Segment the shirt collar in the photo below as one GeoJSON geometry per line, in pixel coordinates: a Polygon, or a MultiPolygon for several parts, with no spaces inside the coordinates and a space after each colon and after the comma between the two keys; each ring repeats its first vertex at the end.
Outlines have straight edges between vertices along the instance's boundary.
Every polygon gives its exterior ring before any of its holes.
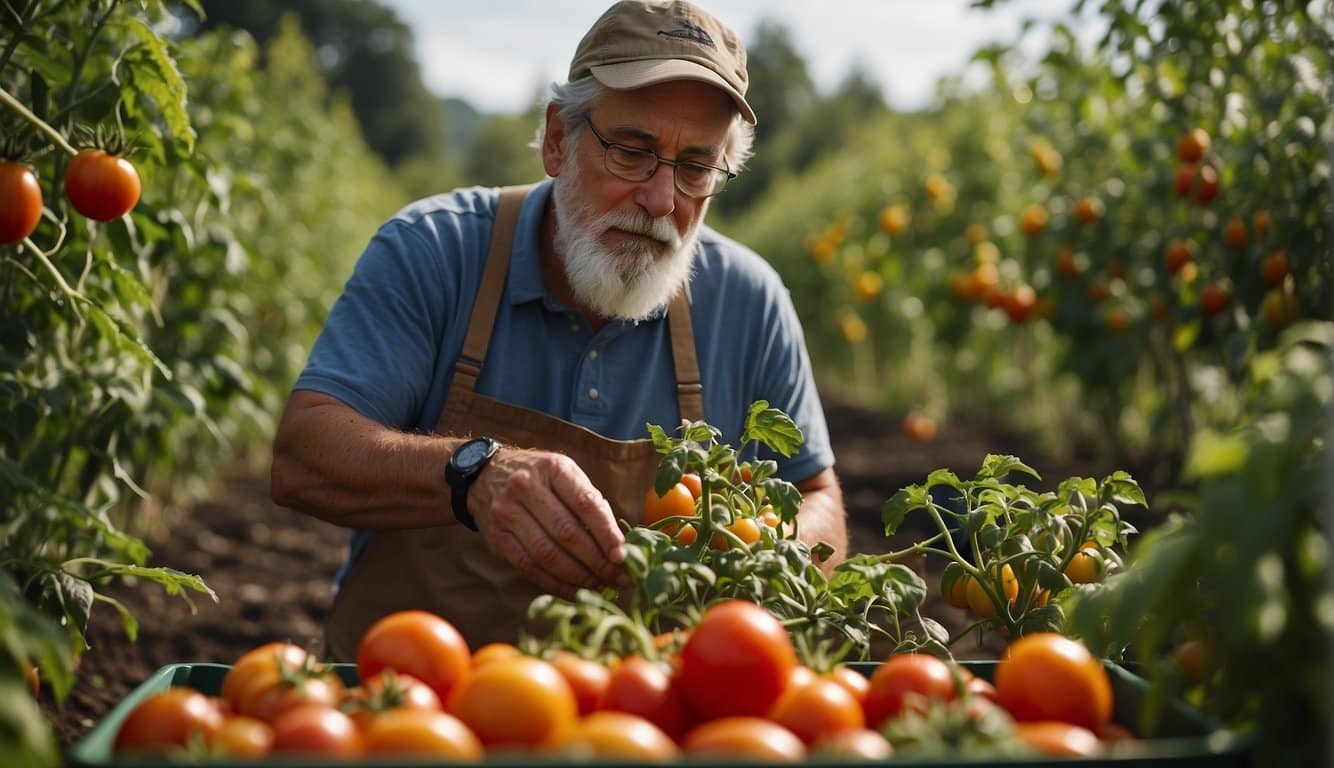
{"type": "MultiPolygon", "coordinates": [[[[510,264],[507,290],[509,301],[513,306],[541,299],[548,310],[559,312],[569,309],[555,299],[545,285],[542,275],[540,253],[540,235],[543,216],[553,188],[553,179],[548,179],[539,183],[525,196],[517,224],[510,264]]],[[[668,306],[664,304],[655,310],[645,321],[658,320],[665,316],[668,306]]],[[[632,321],[612,321],[608,324],[632,324],[632,321]]]]}

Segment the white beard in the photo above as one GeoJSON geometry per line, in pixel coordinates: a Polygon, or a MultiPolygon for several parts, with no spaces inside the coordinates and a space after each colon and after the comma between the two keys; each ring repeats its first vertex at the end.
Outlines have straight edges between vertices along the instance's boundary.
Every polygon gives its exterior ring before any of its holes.
{"type": "Polygon", "coordinates": [[[575,300],[601,317],[609,319],[642,320],[666,303],[688,282],[693,268],[693,252],[698,239],[699,225],[695,223],[684,236],[679,234],[669,217],[652,218],[641,212],[632,214],[613,211],[598,215],[582,194],[582,181],[575,158],[570,154],[554,184],[555,222],[554,245],[575,300]],[[612,228],[648,236],[657,242],[630,240],[611,248],[602,244],[600,237],[612,228]]]}

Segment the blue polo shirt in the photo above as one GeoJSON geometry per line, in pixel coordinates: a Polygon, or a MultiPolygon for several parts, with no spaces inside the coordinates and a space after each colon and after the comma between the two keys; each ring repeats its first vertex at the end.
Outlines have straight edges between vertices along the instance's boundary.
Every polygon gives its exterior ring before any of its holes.
{"type": "MultiPolygon", "coordinates": [[[[383,225],[372,239],[328,317],[295,388],[318,391],[340,399],[370,419],[401,429],[428,432],[436,428],[464,341],[486,258],[499,194],[495,188],[469,188],[415,202],[383,225]]],[[[648,437],[646,423],[658,424],[673,435],[679,422],[670,336],[664,308],[647,321],[608,321],[595,334],[579,312],[556,301],[544,285],[539,260],[539,227],[552,185],[548,179],[527,196],[520,214],[507,282],[477,393],[541,411],[620,440],[648,437]]],[[[827,429],[799,321],[777,273],[759,255],[705,227],[700,236],[690,285],[695,343],[702,378],[705,420],[722,431],[721,441],[737,446],[748,405],[761,398],[793,417],[806,439],[796,456],[778,459],[782,478],[796,483],[834,464],[827,429]]]]}

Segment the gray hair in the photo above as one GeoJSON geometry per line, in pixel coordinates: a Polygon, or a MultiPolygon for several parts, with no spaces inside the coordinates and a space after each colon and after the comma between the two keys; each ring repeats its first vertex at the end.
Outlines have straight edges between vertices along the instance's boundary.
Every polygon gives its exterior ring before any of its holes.
{"type": "MultiPolygon", "coordinates": [[[[566,142],[572,142],[577,140],[585,127],[584,115],[597,105],[610,89],[591,76],[564,83],[552,83],[549,103],[557,106],[556,114],[566,128],[566,142]]],[[[724,147],[724,163],[734,173],[739,172],[752,154],[754,135],[754,126],[742,119],[739,109],[730,100],[732,117],[724,147]]],[[[543,108],[534,140],[529,146],[541,152],[546,128],[546,112],[543,108]]]]}

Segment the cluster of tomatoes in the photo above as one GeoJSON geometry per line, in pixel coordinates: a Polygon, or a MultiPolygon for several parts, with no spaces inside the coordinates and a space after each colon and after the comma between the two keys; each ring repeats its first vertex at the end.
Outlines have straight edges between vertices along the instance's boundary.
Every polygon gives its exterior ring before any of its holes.
{"type": "Polygon", "coordinates": [[[373,625],[361,639],[356,665],[359,683],[352,685],[297,645],[274,642],[248,651],[229,669],[216,696],[186,687],[172,687],[144,699],[125,719],[114,742],[117,755],[249,758],[275,756],[327,759],[406,756],[457,761],[481,759],[488,755],[542,755],[555,758],[660,761],[699,757],[787,762],[818,756],[879,760],[895,751],[885,734],[895,721],[931,706],[967,707],[970,712],[1003,712],[1019,741],[1053,754],[1097,754],[1106,739],[1129,737],[1112,722],[1112,690],[1104,668],[1081,644],[1059,635],[1030,635],[1016,642],[996,668],[994,685],[950,662],[926,654],[893,655],[868,676],[841,665],[821,674],[799,663],[788,632],[774,616],[754,603],[731,599],[711,606],[692,629],[663,636],[664,660],[632,657],[605,663],[562,650],[541,658],[523,653],[514,645],[493,643],[472,651],[450,623],[433,614],[413,610],[392,614],[373,625]]]}
{"type": "MultiPolygon", "coordinates": [[[[703,485],[699,474],[685,473],[681,480],[660,496],[653,487],[646,491],[643,507],[643,524],[663,531],[674,538],[677,544],[684,547],[692,546],[698,538],[697,520],[691,523],[689,519],[699,517],[698,503],[703,493],[703,485]]],[[[728,550],[738,541],[748,546],[761,539],[761,524],[776,529],[780,523],[780,518],[771,505],[764,504],[758,507],[755,515],[746,515],[744,509],[734,510],[734,519],[724,526],[728,533],[718,531],[712,535],[709,544],[713,549],[728,550]]],[[[750,483],[752,470],[744,466],[737,469],[736,477],[743,483],[750,483]]]]}
{"type": "MultiPolygon", "coordinates": [[[[141,181],[135,166],[125,158],[101,149],[84,149],[69,160],[64,177],[64,192],[72,207],[81,215],[97,221],[110,221],[126,214],[137,204],[141,191],[141,181]]],[[[36,173],[27,164],[14,160],[0,160],[0,245],[9,245],[20,242],[32,234],[40,220],[43,208],[43,195],[36,173]]]]}

